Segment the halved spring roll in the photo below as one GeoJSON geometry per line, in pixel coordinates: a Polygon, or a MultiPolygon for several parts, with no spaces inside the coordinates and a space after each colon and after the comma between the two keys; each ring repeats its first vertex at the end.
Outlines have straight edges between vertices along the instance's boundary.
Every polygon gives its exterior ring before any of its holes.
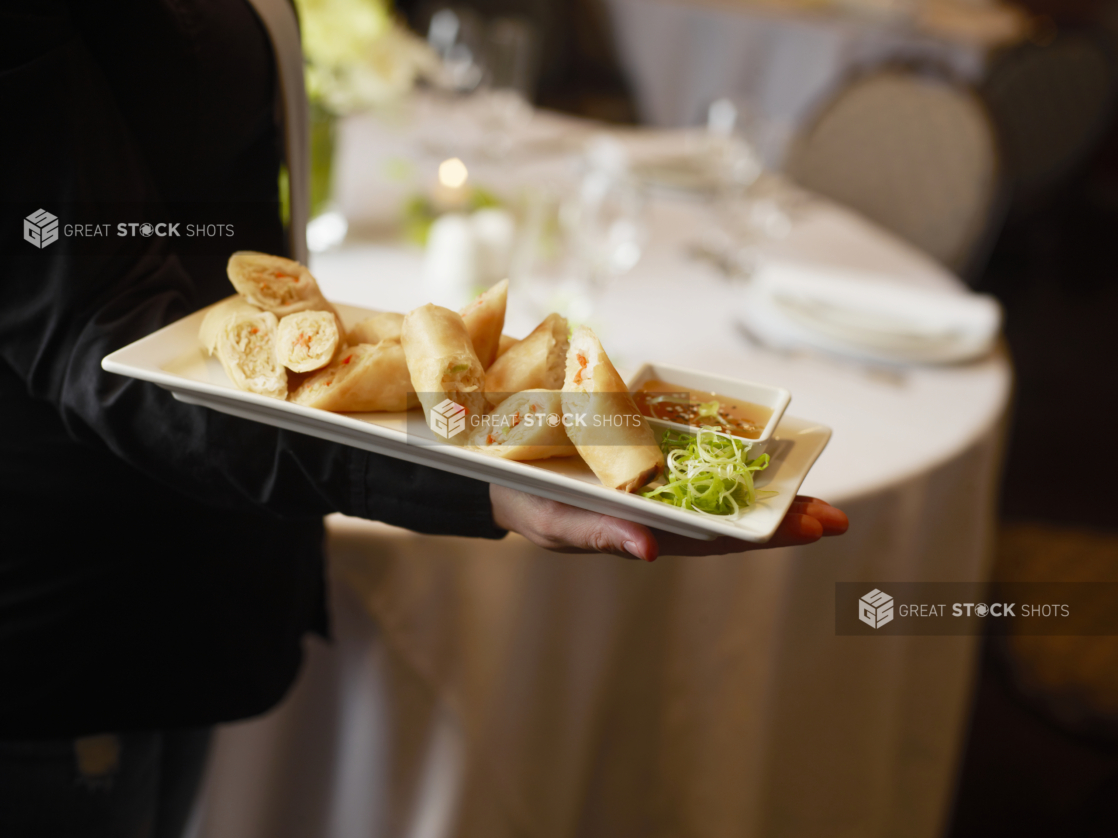
{"type": "Polygon", "coordinates": [[[288,315],[279,321],[276,346],[278,359],[289,370],[300,373],[312,371],[326,366],[334,357],[340,345],[340,337],[337,319],[333,313],[325,311],[303,311],[288,315]]]}
{"type": "Polygon", "coordinates": [[[569,347],[568,328],[567,320],[558,314],[549,315],[531,334],[501,355],[486,372],[485,391],[490,402],[495,403],[510,394],[532,389],[559,390],[563,384],[567,351],[569,347]]]}
{"type": "Polygon", "coordinates": [[[400,339],[404,315],[396,312],[380,312],[359,322],[351,329],[348,335],[348,341],[352,344],[364,343],[369,344],[374,344],[387,339],[400,339]]]}
{"type": "MultiPolygon", "coordinates": [[[[425,420],[434,429],[442,418],[449,420],[447,400],[453,403],[456,415],[463,407],[468,427],[471,423],[471,418],[486,414],[488,406],[483,394],[484,372],[462,317],[449,309],[430,304],[412,310],[404,319],[402,330],[402,343],[413,387],[424,410],[425,420]],[[435,420],[431,413],[437,408],[435,420]]],[[[465,444],[467,433],[442,434],[455,444],[465,444]]]]}
{"type": "Polygon", "coordinates": [[[276,344],[278,321],[273,313],[261,311],[239,299],[230,299],[218,304],[207,314],[200,329],[199,338],[208,354],[216,354],[232,383],[239,389],[280,399],[287,397],[287,374],[276,354],[276,344]]]}
{"type": "Polygon", "coordinates": [[[249,302],[264,310],[274,312],[279,318],[303,310],[321,310],[336,313],[330,303],[323,296],[316,281],[307,268],[298,262],[282,257],[250,251],[238,251],[231,256],[227,265],[227,274],[235,289],[249,302]]]}
{"type": "Polygon", "coordinates": [[[474,350],[485,370],[491,365],[497,357],[503,330],[507,303],[508,280],[504,279],[491,287],[463,309],[461,313],[473,345],[474,350]]]}
{"type": "Polygon", "coordinates": [[[199,332],[199,340],[208,355],[213,355],[216,350],[217,342],[225,318],[231,314],[238,313],[255,314],[262,310],[252,305],[239,295],[234,295],[224,299],[210,308],[202,322],[199,332]]]}
{"type": "Polygon", "coordinates": [[[568,437],[562,423],[562,409],[560,393],[554,390],[532,389],[509,396],[491,412],[481,418],[478,426],[471,431],[469,445],[494,456],[521,461],[577,455],[577,450],[568,437]]]}
{"type": "Polygon", "coordinates": [[[361,344],[344,349],[333,362],[304,380],[292,394],[290,400],[298,404],[338,412],[393,412],[406,410],[417,405],[400,341],[388,340],[375,345],[361,344]]]}
{"type": "Polygon", "coordinates": [[[566,364],[566,374],[561,400],[564,414],[570,419],[565,423],[567,434],[591,469],[605,486],[631,492],[636,491],[661,473],[665,460],[651,427],[639,411],[625,384],[605,353],[598,339],[588,327],[579,327],[571,339],[566,364]]]}

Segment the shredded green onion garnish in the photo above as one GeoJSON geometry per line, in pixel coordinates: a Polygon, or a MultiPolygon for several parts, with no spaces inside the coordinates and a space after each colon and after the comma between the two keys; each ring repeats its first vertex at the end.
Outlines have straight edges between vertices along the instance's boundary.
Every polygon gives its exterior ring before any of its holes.
{"type": "MultiPolygon", "coordinates": [[[[753,443],[725,433],[712,426],[703,426],[696,435],[666,431],[660,445],[666,457],[665,484],[642,492],[643,496],[660,502],[710,515],[723,516],[735,515],[755,502],[759,495],[754,485],[753,472],[763,470],[770,463],[767,453],[751,460],[746,458],[753,443]]],[[[765,497],[776,493],[764,492],[765,497]]]]}

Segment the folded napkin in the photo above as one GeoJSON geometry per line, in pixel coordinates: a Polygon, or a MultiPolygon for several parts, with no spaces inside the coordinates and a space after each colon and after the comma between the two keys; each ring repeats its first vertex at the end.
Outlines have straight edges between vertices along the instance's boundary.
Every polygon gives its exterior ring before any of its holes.
{"type": "Polygon", "coordinates": [[[890,363],[955,363],[983,356],[991,350],[1001,328],[1001,308],[993,298],[956,289],[931,290],[906,286],[901,278],[811,265],[774,261],[763,264],[745,292],[738,314],[745,327],[769,344],[784,348],[811,347],[857,359],[890,363]]]}

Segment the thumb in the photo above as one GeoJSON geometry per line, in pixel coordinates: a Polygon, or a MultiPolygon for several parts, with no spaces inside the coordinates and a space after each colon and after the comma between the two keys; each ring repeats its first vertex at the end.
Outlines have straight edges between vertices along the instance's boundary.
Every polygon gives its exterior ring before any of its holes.
{"type": "Polygon", "coordinates": [[[659,551],[656,539],[649,528],[635,523],[607,516],[596,516],[596,520],[591,524],[590,529],[585,535],[585,547],[600,552],[610,553],[626,558],[652,562],[657,558],[659,551]]]}

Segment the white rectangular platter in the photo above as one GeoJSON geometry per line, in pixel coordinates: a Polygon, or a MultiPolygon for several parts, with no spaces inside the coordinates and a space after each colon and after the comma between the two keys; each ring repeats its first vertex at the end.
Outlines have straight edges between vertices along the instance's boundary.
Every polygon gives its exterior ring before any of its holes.
{"type": "MultiPolygon", "coordinates": [[[[583,461],[576,457],[521,463],[504,460],[438,442],[433,434],[425,438],[409,429],[405,413],[336,414],[237,390],[227,378],[218,360],[207,357],[198,344],[197,333],[205,312],[198,312],[108,355],[101,364],[106,371],[154,383],[171,391],[176,399],[247,419],[492,483],[693,538],[709,540],[722,535],[759,543],[770,540],[807,474],[830,440],[831,430],[825,426],[785,415],[767,451],[771,459],[769,467],[758,475],[757,487],[778,492],[733,519],[709,516],[603,487],[583,461]]],[[[362,308],[340,305],[338,310],[348,327],[372,313],[362,308]]]]}

